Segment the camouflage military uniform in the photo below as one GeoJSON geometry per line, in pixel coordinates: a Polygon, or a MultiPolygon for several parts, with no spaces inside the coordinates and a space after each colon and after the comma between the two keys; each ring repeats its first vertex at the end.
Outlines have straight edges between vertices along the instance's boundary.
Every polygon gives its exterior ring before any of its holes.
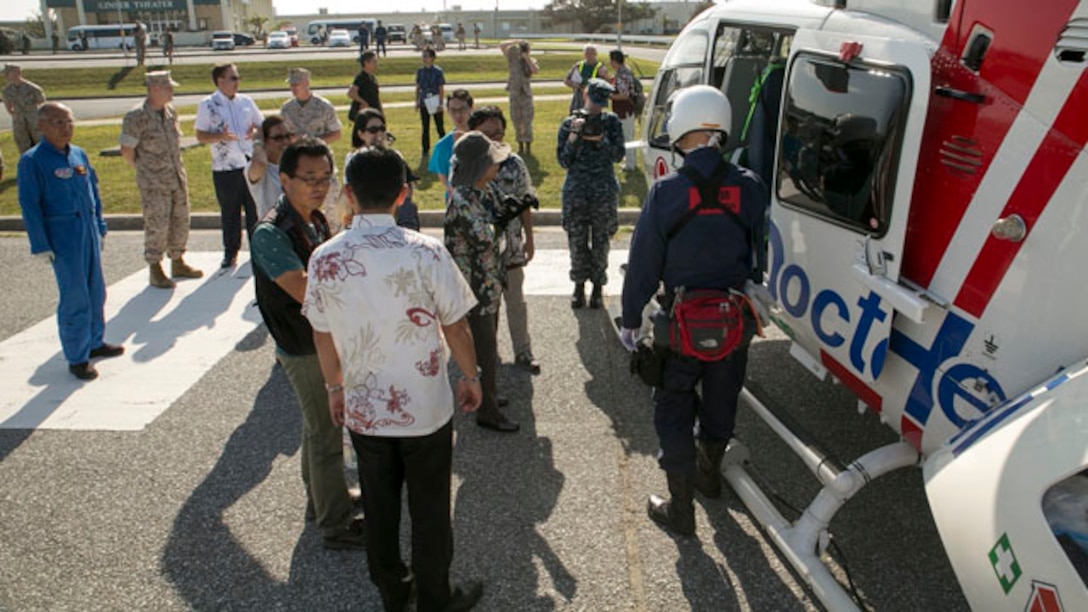
{"type": "Polygon", "coordinates": [[[571,260],[570,279],[577,284],[589,280],[596,285],[607,284],[607,268],[610,237],[618,230],[618,197],[619,185],[612,165],[624,158],[625,144],[621,123],[614,113],[602,111],[603,139],[599,142],[585,141],[580,138],[573,142],[568,141],[574,116],[566,118],[561,125],[558,134],[557,154],[559,163],[567,172],[562,191],[562,226],[567,233],[571,260]]]}
{"type": "Polygon", "coordinates": [[[507,48],[505,53],[508,64],[509,74],[507,88],[509,96],[510,119],[514,126],[516,136],[515,140],[520,143],[533,142],[533,133],[534,105],[531,84],[531,75],[529,67],[525,65],[519,45],[513,44],[507,48]]]}
{"type": "MultiPolygon", "coordinates": [[[[528,262],[525,250],[523,226],[520,217],[509,222],[503,237],[505,241],[502,252],[502,257],[506,275],[506,280],[502,295],[506,305],[508,324],[515,356],[531,355],[531,340],[528,329],[527,306],[523,293],[524,269],[528,262]]],[[[503,196],[513,196],[521,199],[524,195],[534,193],[528,169],[520,156],[511,152],[510,157],[501,164],[499,173],[492,183],[503,196]]],[[[528,210],[525,214],[532,214],[528,210]]]]}
{"type": "MultiPolygon", "coordinates": [[[[319,137],[329,133],[341,130],[341,124],[337,116],[335,108],[328,100],[314,93],[304,105],[296,98],[292,98],[282,105],[281,114],[289,131],[294,134],[319,137]]],[[[336,175],[335,161],[330,188],[326,195],[323,211],[334,232],[339,230],[341,216],[336,209],[341,187],[336,175]]]]}
{"type": "Polygon", "coordinates": [[[187,176],[181,157],[180,142],[181,134],[176,111],[169,103],[161,112],[152,109],[146,101],[125,114],[119,139],[122,146],[134,148],[137,185],[141,195],[145,232],[145,260],[151,264],[161,262],[165,251],[171,259],[179,259],[185,253],[190,227],[187,176]]]}
{"type": "Polygon", "coordinates": [[[168,104],[161,112],[150,108],[146,102],[127,113],[121,125],[121,146],[136,148],[136,185],[139,189],[140,203],[144,209],[144,259],[150,264],[158,264],[164,252],[175,260],[185,254],[185,247],[189,239],[189,206],[188,183],[182,161],[181,127],[177,125],[177,111],[168,104]]]}
{"type": "Polygon", "coordinates": [[[11,83],[3,88],[3,99],[13,107],[12,118],[12,125],[13,135],[21,155],[40,140],[40,135],[37,129],[37,108],[47,100],[42,89],[37,85],[25,79],[18,83],[11,83]]]}

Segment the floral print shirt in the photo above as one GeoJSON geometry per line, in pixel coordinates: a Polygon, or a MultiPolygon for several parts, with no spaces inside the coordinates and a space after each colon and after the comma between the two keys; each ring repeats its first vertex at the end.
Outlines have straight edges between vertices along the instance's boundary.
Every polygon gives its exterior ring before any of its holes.
{"type": "Polygon", "coordinates": [[[437,431],[452,418],[454,403],[446,369],[449,356],[440,328],[458,322],[476,305],[472,292],[443,245],[435,238],[396,226],[392,215],[356,214],[349,228],[316,248],[309,261],[307,289],[302,311],[316,331],[332,334],[342,368],[345,391],[345,423],[355,433],[380,437],[422,437],[437,431]]]}
{"type": "Polygon", "coordinates": [[[478,300],[481,314],[497,314],[506,270],[500,254],[500,237],[493,224],[493,213],[502,196],[490,183],[487,188],[481,190],[473,186],[458,186],[453,190],[444,221],[445,244],[478,300]]]}

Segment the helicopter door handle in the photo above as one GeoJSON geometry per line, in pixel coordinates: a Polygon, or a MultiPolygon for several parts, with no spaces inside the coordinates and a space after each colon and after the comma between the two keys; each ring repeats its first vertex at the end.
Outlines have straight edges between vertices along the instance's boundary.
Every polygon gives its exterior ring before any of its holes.
{"type": "Polygon", "coordinates": [[[969,102],[979,104],[983,104],[986,100],[986,95],[979,93],[974,93],[956,89],[945,86],[939,86],[935,88],[935,93],[942,96],[969,102]]]}
{"type": "Polygon", "coordinates": [[[1018,214],[1014,214],[1007,217],[999,219],[993,224],[991,232],[994,238],[1000,240],[1004,240],[1016,243],[1021,241],[1026,237],[1027,231],[1027,225],[1023,218],[1018,214]]]}

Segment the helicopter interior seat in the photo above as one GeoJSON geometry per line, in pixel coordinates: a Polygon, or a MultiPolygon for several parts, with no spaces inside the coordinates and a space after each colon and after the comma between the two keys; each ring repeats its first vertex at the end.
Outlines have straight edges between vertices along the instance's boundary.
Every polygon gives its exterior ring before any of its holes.
{"type": "Polygon", "coordinates": [[[728,134],[728,140],[723,148],[724,151],[731,151],[741,144],[740,139],[748,113],[750,104],[749,99],[753,86],[759,78],[768,62],[768,57],[761,55],[738,55],[730,58],[727,63],[720,88],[730,102],[732,113],[731,127],[728,134]]]}

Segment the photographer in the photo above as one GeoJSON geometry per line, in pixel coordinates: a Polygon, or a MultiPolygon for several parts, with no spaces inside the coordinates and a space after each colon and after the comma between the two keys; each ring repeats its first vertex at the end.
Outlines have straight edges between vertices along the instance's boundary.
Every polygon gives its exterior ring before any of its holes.
{"type": "Polygon", "coordinates": [[[619,186],[613,166],[625,157],[625,143],[621,122],[615,114],[603,110],[615,90],[606,80],[595,78],[590,80],[584,94],[584,107],[564,120],[558,132],[557,155],[559,163],[568,172],[562,189],[562,226],[567,233],[571,260],[570,278],[576,285],[570,302],[573,309],[586,306],[585,285],[587,280],[594,284],[589,304],[591,308],[601,308],[603,303],[602,292],[607,280],[609,241],[618,229],[617,207],[619,186]]]}

